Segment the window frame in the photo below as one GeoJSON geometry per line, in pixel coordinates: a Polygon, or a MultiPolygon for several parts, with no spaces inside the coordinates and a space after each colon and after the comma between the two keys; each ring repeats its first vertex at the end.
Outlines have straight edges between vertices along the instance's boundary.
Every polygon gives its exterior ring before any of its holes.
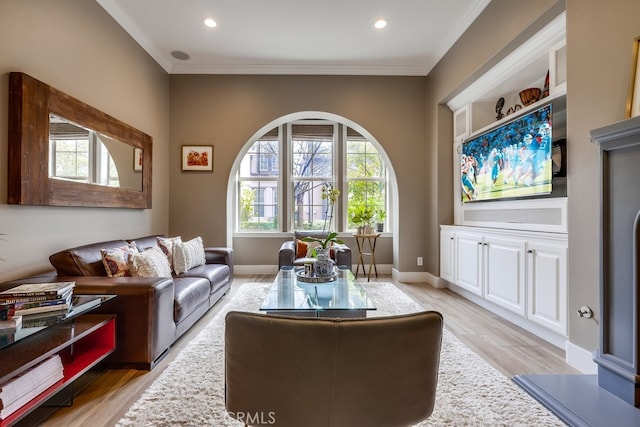
{"type": "MultiPolygon", "coordinates": [[[[274,236],[278,234],[287,235],[295,231],[294,199],[293,150],[292,129],[293,125],[304,124],[312,125],[316,124],[333,126],[333,134],[331,155],[332,167],[331,177],[326,176],[341,193],[333,214],[333,225],[329,228],[343,235],[353,234],[356,228],[349,228],[347,184],[351,181],[363,181],[382,182],[384,186],[384,206],[386,213],[385,230],[391,222],[390,216],[391,206],[390,165],[384,152],[375,139],[369,138],[356,128],[349,124],[339,120],[329,119],[307,119],[301,118],[280,123],[272,128],[278,127],[278,165],[271,170],[277,173],[277,177],[269,177],[259,176],[242,178],[240,174],[243,161],[255,143],[263,139],[269,131],[260,134],[256,133],[255,138],[247,144],[248,148],[238,159],[235,175],[233,215],[234,226],[232,234],[241,236],[256,235],[265,235],[274,236]],[[258,229],[240,229],[241,221],[240,193],[242,181],[268,180],[277,182],[275,187],[277,204],[274,208],[278,223],[278,227],[272,230],[258,229]],[[384,171],[384,177],[348,179],[347,174],[347,131],[348,127],[363,135],[365,141],[369,141],[380,157],[384,171]]],[[[320,183],[320,179],[309,179],[320,183]]]]}

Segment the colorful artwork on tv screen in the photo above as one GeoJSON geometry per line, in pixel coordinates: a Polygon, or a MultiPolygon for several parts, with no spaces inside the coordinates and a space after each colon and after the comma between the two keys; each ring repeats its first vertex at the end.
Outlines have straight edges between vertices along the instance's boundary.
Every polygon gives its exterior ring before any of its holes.
{"type": "Polygon", "coordinates": [[[461,167],[462,202],[527,197],[550,193],[552,189],[552,167],[551,163],[552,143],[552,109],[551,104],[529,113],[493,130],[464,142],[462,146],[461,167]]]}

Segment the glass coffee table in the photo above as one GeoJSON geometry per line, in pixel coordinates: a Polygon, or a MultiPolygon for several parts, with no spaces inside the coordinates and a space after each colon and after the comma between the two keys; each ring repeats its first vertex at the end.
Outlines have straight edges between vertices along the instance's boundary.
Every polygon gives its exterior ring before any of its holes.
{"type": "Polygon", "coordinates": [[[356,280],[352,272],[348,269],[337,269],[337,280],[325,283],[311,283],[299,281],[295,269],[280,269],[259,310],[271,314],[306,317],[328,317],[351,318],[364,318],[368,310],[376,310],[376,306],[368,297],[365,290],[356,280]]]}

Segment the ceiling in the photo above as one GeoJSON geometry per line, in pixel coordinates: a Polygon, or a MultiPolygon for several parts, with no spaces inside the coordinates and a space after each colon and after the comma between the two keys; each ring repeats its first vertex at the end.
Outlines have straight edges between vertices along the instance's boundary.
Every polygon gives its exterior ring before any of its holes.
{"type": "Polygon", "coordinates": [[[169,74],[263,74],[372,75],[426,75],[488,4],[489,0],[214,0],[96,0],[169,74]],[[388,24],[384,30],[375,30],[373,24],[379,18],[387,18],[388,24]],[[202,22],[204,17],[212,17],[217,23],[216,28],[206,28],[202,22]]]}

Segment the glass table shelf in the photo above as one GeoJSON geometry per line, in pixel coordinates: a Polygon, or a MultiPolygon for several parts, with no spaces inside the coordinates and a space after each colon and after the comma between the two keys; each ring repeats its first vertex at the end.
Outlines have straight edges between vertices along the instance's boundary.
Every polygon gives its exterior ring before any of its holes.
{"type": "Polygon", "coordinates": [[[337,276],[335,280],[325,283],[309,283],[298,280],[297,270],[291,269],[280,269],[259,310],[271,314],[310,317],[344,317],[348,318],[365,317],[367,311],[376,310],[376,306],[367,295],[365,290],[357,281],[350,269],[336,269],[337,276]]]}

